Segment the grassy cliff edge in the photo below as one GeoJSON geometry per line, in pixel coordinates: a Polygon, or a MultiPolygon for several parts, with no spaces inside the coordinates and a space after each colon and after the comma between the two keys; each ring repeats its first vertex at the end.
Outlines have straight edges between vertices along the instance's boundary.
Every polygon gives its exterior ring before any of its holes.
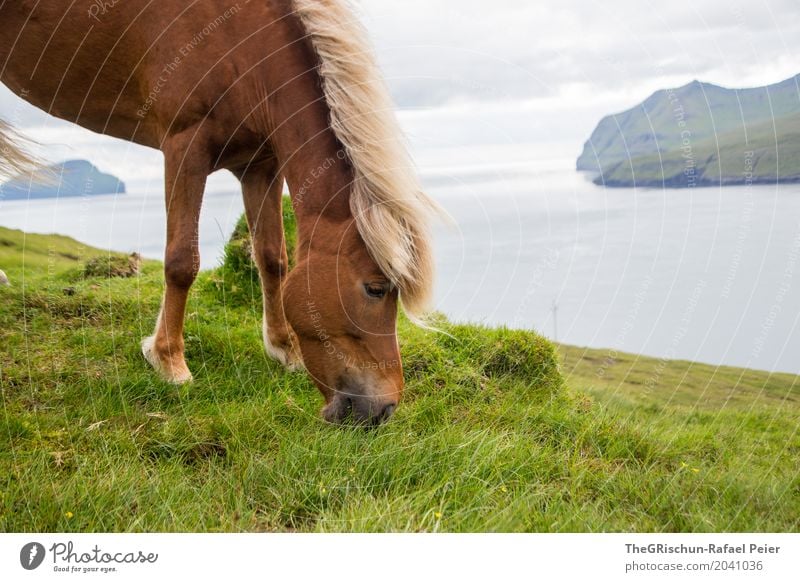
{"type": "Polygon", "coordinates": [[[233,266],[233,256],[247,244],[230,244],[225,266],[202,273],[191,295],[187,321],[187,357],[197,379],[183,391],[159,382],[139,354],[138,340],[150,332],[163,288],[160,263],[144,260],[136,277],[88,276],[83,265],[104,253],[63,237],[32,235],[0,228],[0,264],[13,286],[0,288],[0,531],[797,531],[800,518],[797,417],[800,388],[795,377],[648,359],[554,345],[534,332],[438,322],[445,334],[422,330],[401,319],[400,334],[407,384],[405,399],[392,422],[374,431],[328,426],[319,417],[321,398],[303,373],[287,373],[264,355],[260,340],[260,300],[250,270],[233,266]]]}

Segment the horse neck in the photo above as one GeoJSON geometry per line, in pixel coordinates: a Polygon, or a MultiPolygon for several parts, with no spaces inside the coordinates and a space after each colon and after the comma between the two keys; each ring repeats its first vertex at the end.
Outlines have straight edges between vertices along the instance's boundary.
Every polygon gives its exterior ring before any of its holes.
{"type": "Polygon", "coordinates": [[[344,233],[352,224],[353,219],[350,207],[350,192],[353,174],[345,155],[327,127],[321,130],[300,114],[281,124],[277,124],[278,129],[273,132],[272,142],[282,174],[288,185],[297,222],[298,253],[302,255],[307,252],[312,242],[315,249],[338,246],[341,236],[335,236],[337,232],[344,233]],[[321,231],[327,235],[324,239],[320,238],[321,231]]]}
{"type": "MultiPolygon", "coordinates": [[[[315,250],[327,244],[337,245],[345,232],[352,229],[353,216],[350,207],[350,193],[353,180],[353,172],[347,157],[330,126],[330,112],[314,68],[303,62],[301,68],[306,72],[271,97],[266,108],[269,139],[290,192],[298,226],[298,253],[305,253],[312,240],[315,250]],[[319,236],[321,224],[329,235],[324,241],[319,236]]],[[[292,75],[292,67],[287,66],[286,76],[292,75]]]]}

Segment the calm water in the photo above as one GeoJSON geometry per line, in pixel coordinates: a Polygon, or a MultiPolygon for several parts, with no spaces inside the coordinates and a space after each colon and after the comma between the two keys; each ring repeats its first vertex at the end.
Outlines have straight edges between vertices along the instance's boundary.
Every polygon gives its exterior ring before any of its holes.
{"type": "MultiPolygon", "coordinates": [[[[426,186],[454,216],[455,226],[437,228],[438,279],[437,306],[454,319],[532,328],[566,343],[676,358],[800,373],[800,186],[699,189],[688,191],[604,190],[571,171],[531,173],[515,168],[476,170],[426,176],[426,186]]],[[[0,225],[36,232],[60,232],[99,247],[138,252],[159,259],[164,249],[164,212],[160,192],[133,193],[124,196],[0,203],[0,225]]],[[[223,245],[243,207],[238,194],[212,193],[206,196],[201,224],[201,255],[205,269],[217,265],[223,245]]]]}

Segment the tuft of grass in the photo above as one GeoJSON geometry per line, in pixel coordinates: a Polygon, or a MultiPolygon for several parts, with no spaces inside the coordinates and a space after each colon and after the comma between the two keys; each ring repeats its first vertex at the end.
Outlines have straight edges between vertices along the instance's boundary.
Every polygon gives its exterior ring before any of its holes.
{"type": "Polygon", "coordinates": [[[85,264],[82,275],[86,278],[107,278],[120,277],[124,278],[133,277],[139,274],[141,263],[141,256],[137,253],[133,253],[127,257],[112,255],[90,258],[85,264]]]}
{"type": "Polygon", "coordinates": [[[74,279],[86,259],[104,254],[67,239],[36,236],[0,229],[0,267],[8,273],[14,286],[0,288],[0,531],[797,531],[800,514],[798,407],[800,396],[796,377],[655,360],[554,345],[535,332],[453,324],[441,317],[433,323],[442,333],[423,331],[400,316],[399,335],[407,387],[402,404],[390,422],[375,430],[331,426],[320,420],[321,397],[304,372],[289,373],[264,355],[260,335],[260,296],[231,289],[251,268],[241,255],[214,271],[201,273],[187,308],[186,350],[196,380],[184,391],[162,383],[144,362],[137,341],[151,332],[163,289],[160,263],[144,260],[138,277],[74,279]]]}
{"type": "MultiPolygon", "coordinates": [[[[229,240],[225,245],[222,265],[216,272],[212,280],[213,287],[228,302],[232,302],[257,308],[261,302],[260,280],[257,268],[253,260],[253,246],[246,218],[243,214],[239,219],[229,240]]],[[[290,269],[294,267],[295,261],[296,235],[297,226],[290,199],[287,195],[282,197],[282,206],[284,230],[284,241],[286,246],[290,269]]]]}

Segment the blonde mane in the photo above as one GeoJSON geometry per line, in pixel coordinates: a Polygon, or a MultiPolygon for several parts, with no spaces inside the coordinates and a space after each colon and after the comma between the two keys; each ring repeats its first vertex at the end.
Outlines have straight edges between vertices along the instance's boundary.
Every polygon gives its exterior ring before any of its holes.
{"type": "Polygon", "coordinates": [[[428,227],[428,217],[439,211],[439,206],[422,192],[395,116],[391,99],[373,58],[366,32],[345,0],[293,0],[294,12],[301,22],[317,54],[323,90],[330,112],[331,128],[346,152],[354,174],[350,205],[359,232],[370,254],[381,270],[398,289],[406,313],[414,320],[420,320],[428,306],[432,292],[434,264],[428,227]]]}
{"type": "Polygon", "coordinates": [[[26,145],[31,145],[32,142],[20,136],[9,124],[0,119],[0,176],[11,177],[33,173],[37,168],[37,163],[33,157],[28,153],[24,147],[26,145]]]}

